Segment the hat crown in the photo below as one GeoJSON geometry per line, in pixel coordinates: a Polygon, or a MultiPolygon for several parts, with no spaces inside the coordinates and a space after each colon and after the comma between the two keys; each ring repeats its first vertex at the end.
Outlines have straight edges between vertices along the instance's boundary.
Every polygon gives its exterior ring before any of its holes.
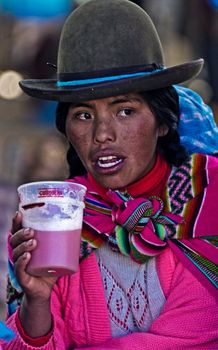
{"type": "Polygon", "coordinates": [[[40,98],[65,102],[79,102],[129,93],[135,91],[145,91],[158,89],[184,82],[197,76],[203,67],[203,58],[171,67],[164,67],[163,53],[160,41],[156,30],[150,18],[142,8],[127,0],[90,0],[72,12],[66,20],[62,30],[58,52],[57,79],[28,79],[20,82],[21,88],[29,95],[40,98]]]}
{"type": "Polygon", "coordinates": [[[163,53],[160,41],[156,30],[150,18],[143,9],[131,2],[126,0],[91,0],[74,10],[67,19],[63,27],[60,40],[58,54],[58,74],[63,74],[67,73],[74,74],[90,72],[97,72],[101,70],[107,70],[154,64],[158,65],[163,65],[163,53]]]}

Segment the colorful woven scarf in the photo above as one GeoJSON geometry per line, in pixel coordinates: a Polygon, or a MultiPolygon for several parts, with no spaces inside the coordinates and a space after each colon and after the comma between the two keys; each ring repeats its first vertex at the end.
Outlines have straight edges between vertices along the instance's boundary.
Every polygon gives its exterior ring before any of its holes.
{"type": "MultiPolygon", "coordinates": [[[[218,184],[218,159],[199,154],[195,154],[178,168],[173,168],[170,175],[164,163],[158,166],[162,169],[160,178],[153,179],[158,172],[156,168],[143,179],[128,187],[126,191],[107,191],[97,184],[90,176],[77,177],[69,181],[79,182],[87,187],[86,204],[81,246],[81,260],[103,244],[107,242],[112,249],[129,256],[137,262],[142,263],[151,257],[159,254],[168,246],[170,247],[186,268],[190,270],[198,279],[217,299],[218,283],[218,256],[217,252],[218,244],[217,225],[209,225],[207,232],[196,233],[195,228],[196,221],[201,216],[201,212],[205,199],[209,180],[218,184]],[[167,182],[165,189],[163,182],[167,182]],[[160,179],[163,183],[161,186],[160,179]],[[152,187],[150,179],[152,179],[152,187]]],[[[7,296],[8,300],[8,314],[10,315],[16,310],[22,299],[22,291],[14,273],[13,262],[9,255],[9,279],[7,296]]],[[[213,201],[217,203],[217,194],[215,190],[213,201]]],[[[211,212],[211,218],[217,213],[211,212]]],[[[214,217],[218,225],[218,218],[214,217]]]]}
{"type": "Polygon", "coordinates": [[[86,201],[86,207],[84,221],[88,234],[85,235],[85,228],[83,232],[83,239],[90,241],[89,235],[93,230],[106,239],[118,251],[125,255],[129,256],[135,261],[139,263],[144,263],[148,257],[157,255],[166,245],[166,239],[175,235],[175,225],[183,221],[182,217],[171,213],[167,213],[163,211],[164,203],[159,197],[155,196],[147,198],[133,198],[126,193],[122,193],[118,191],[108,191],[107,194],[113,203],[106,214],[105,207],[102,207],[100,202],[94,201],[88,194],[86,201]]]}
{"type": "Polygon", "coordinates": [[[203,283],[213,292],[217,293],[218,283],[218,258],[217,254],[218,234],[203,232],[196,236],[194,228],[196,218],[201,208],[203,202],[204,192],[208,184],[207,179],[207,156],[198,154],[192,157],[180,167],[173,169],[165,189],[163,200],[157,196],[149,196],[147,199],[144,195],[134,198],[128,193],[128,189],[124,192],[111,190],[99,193],[99,185],[94,186],[89,177],[77,177],[72,181],[78,181],[88,187],[82,237],[81,254],[81,260],[107,241],[112,249],[130,257],[138,263],[144,263],[148,258],[160,254],[168,245],[186,267],[203,283]]]}

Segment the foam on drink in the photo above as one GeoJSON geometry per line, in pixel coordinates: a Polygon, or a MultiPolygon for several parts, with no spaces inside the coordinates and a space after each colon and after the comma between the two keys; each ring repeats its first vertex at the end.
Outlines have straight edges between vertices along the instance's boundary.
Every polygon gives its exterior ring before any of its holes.
{"type": "Polygon", "coordinates": [[[23,213],[23,227],[30,227],[36,230],[50,231],[69,230],[73,228],[77,229],[81,228],[82,222],[83,211],[84,205],[75,205],[73,201],[72,204],[69,200],[69,203],[59,203],[55,202],[49,203],[44,203],[44,207],[37,207],[29,209],[21,210],[23,213]],[[38,220],[40,216],[40,221],[38,220]]]}

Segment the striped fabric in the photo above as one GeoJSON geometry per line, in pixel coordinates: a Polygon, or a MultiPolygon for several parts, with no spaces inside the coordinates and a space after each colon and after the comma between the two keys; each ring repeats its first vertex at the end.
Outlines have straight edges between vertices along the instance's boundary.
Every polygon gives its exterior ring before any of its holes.
{"type": "MultiPolygon", "coordinates": [[[[171,248],[186,268],[190,270],[199,281],[204,284],[217,299],[218,283],[218,241],[217,228],[218,218],[214,220],[215,225],[209,225],[209,233],[201,230],[196,233],[196,223],[202,215],[202,209],[205,203],[205,197],[210,184],[208,173],[214,181],[216,190],[213,195],[212,201],[217,203],[218,187],[218,159],[206,155],[196,154],[179,167],[172,169],[162,200],[158,197],[144,198],[131,198],[128,194],[117,191],[107,191],[107,200],[102,198],[89,182],[87,177],[77,177],[69,181],[79,182],[87,187],[86,203],[80,255],[82,260],[107,241],[112,249],[130,257],[141,264],[152,256],[160,254],[167,245],[171,248]],[[209,167],[209,158],[213,165],[209,167]]],[[[22,291],[13,272],[13,263],[10,257],[9,262],[8,305],[9,316],[15,311],[22,298],[22,291]]],[[[211,212],[209,220],[216,215],[216,212],[211,212]]]]}
{"type": "MultiPolygon", "coordinates": [[[[83,242],[81,248],[81,259],[90,254],[95,249],[99,247],[106,241],[111,245],[112,249],[120,252],[121,254],[128,255],[135,261],[139,263],[143,263],[150,257],[159,254],[168,245],[187,267],[214,291],[214,286],[216,291],[218,287],[218,257],[217,252],[218,236],[216,231],[208,236],[207,231],[196,235],[195,228],[196,220],[201,210],[205,191],[208,185],[207,168],[207,156],[195,154],[180,167],[173,169],[166,188],[163,201],[159,197],[141,198],[132,198],[128,194],[109,190],[107,193],[107,201],[100,198],[98,194],[89,189],[86,199],[86,204],[84,220],[84,228],[82,236],[83,242]]],[[[85,178],[80,178],[80,182],[89,187],[90,187],[85,178]]]]}

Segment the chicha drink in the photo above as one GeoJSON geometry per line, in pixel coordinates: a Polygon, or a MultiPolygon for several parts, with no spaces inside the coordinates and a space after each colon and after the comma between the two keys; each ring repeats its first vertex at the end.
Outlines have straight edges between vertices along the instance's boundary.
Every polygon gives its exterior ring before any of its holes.
{"type": "Polygon", "coordinates": [[[28,265],[27,270],[30,274],[38,276],[60,276],[76,272],[78,268],[80,245],[80,239],[84,206],[83,199],[86,188],[83,186],[68,182],[43,182],[43,188],[39,182],[30,184],[23,185],[18,188],[20,200],[19,208],[23,215],[23,226],[32,228],[35,232],[35,237],[37,241],[37,247],[31,254],[31,259],[28,265]],[[22,192],[27,185],[34,185],[34,198],[29,198],[29,194],[25,192],[25,196],[22,192]],[[24,201],[24,197],[29,199],[24,201]]]}

